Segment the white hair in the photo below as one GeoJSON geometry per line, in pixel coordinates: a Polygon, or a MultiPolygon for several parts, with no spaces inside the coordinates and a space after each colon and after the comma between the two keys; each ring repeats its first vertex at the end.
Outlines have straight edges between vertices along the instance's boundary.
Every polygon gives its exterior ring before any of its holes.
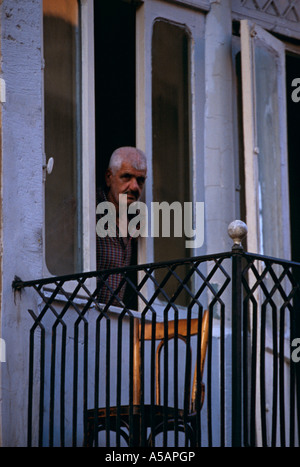
{"type": "Polygon", "coordinates": [[[147,162],[146,157],[143,151],[137,148],[128,146],[129,147],[121,147],[115,150],[112,154],[110,158],[109,167],[112,171],[114,173],[120,169],[122,164],[124,160],[128,161],[135,169],[140,171],[147,170],[147,162]]]}

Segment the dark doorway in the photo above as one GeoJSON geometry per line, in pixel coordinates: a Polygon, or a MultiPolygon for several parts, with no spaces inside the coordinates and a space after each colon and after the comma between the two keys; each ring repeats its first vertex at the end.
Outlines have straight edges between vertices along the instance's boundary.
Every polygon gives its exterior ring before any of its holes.
{"type": "MultiPolygon", "coordinates": [[[[136,9],[134,2],[130,3],[122,0],[94,0],[95,70],[95,106],[96,120],[95,124],[96,132],[96,189],[104,185],[104,175],[112,152],[117,148],[123,146],[136,146],[136,94],[135,71],[135,19],[136,9]]],[[[136,293],[127,287],[124,298],[125,304],[132,309],[137,309],[136,293]]],[[[137,264],[137,251],[134,247],[131,260],[132,264],[137,264]]],[[[137,280],[136,273],[131,272],[128,276],[135,285],[137,280]]]]}
{"type": "Polygon", "coordinates": [[[103,176],[111,154],[119,146],[135,146],[135,12],[135,8],[132,4],[119,0],[94,0],[95,39],[95,95],[96,117],[96,186],[99,187],[103,182],[103,176]]]}
{"type": "MultiPolygon", "coordinates": [[[[300,77],[300,57],[295,55],[286,55],[286,77],[287,99],[287,117],[288,141],[289,186],[290,212],[291,244],[291,257],[293,261],[300,262],[300,208],[299,204],[300,194],[299,176],[300,170],[300,157],[299,153],[300,141],[300,102],[295,102],[292,97],[292,94],[295,89],[292,85],[293,80],[300,77]]],[[[298,290],[294,298],[294,311],[295,309],[291,339],[299,337],[300,327],[300,292],[298,290]]],[[[297,387],[297,409],[298,425],[300,420],[300,370],[299,365],[294,365],[296,375],[297,387]]],[[[294,268],[293,273],[299,284],[300,279],[299,268],[294,268]]]]}
{"type": "Polygon", "coordinates": [[[300,78],[300,57],[293,55],[287,55],[286,60],[286,76],[287,98],[287,117],[288,139],[288,152],[289,174],[290,219],[291,225],[291,252],[292,260],[300,262],[300,204],[300,187],[299,183],[300,165],[300,157],[299,153],[300,143],[300,101],[295,103],[292,97],[292,93],[295,89],[292,85],[292,81],[296,78],[300,78]]]}

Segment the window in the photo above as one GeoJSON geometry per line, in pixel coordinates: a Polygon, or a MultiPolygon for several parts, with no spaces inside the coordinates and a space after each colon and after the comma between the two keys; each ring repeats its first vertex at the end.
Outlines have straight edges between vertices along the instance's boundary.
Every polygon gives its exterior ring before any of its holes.
{"type": "MultiPolygon", "coordinates": [[[[148,176],[143,199],[149,207],[152,201],[202,202],[204,198],[204,25],[204,13],[170,4],[164,1],[134,2],[115,0],[107,2],[88,0],[44,0],[44,38],[45,146],[46,162],[53,156],[54,164],[52,173],[45,172],[45,274],[57,275],[96,269],[96,231],[95,226],[96,190],[103,182],[103,177],[111,153],[119,146],[135,145],[145,151],[148,161],[148,176]],[[172,176],[173,182],[162,185],[163,178],[172,176]]],[[[173,247],[166,249],[163,237],[156,242],[150,236],[139,240],[138,262],[143,263],[165,259],[174,259],[203,252],[186,248],[185,237],[171,239],[173,247]]]]}
{"type": "Polygon", "coordinates": [[[95,229],[93,229],[95,213],[94,179],[95,175],[94,134],[94,97],[93,93],[94,79],[93,54],[93,13],[91,0],[43,0],[44,67],[44,118],[45,140],[45,158],[47,163],[51,156],[54,160],[52,173],[45,172],[45,250],[46,274],[58,275],[75,273],[95,268],[95,229]]]}
{"type": "MultiPolygon", "coordinates": [[[[192,197],[190,174],[190,118],[189,105],[190,101],[189,36],[185,28],[159,19],[154,24],[153,29],[152,52],[152,130],[153,144],[152,148],[153,154],[153,202],[160,202],[165,201],[171,204],[178,201],[183,208],[185,202],[190,202],[192,197]]],[[[174,230],[171,225],[169,238],[159,235],[154,241],[154,261],[160,261],[190,256],[190,251],[185,248],[185,236],[177,237],[172,236],[174,230]]]]}
{"type": "MultiPolygon", "coordinates": [[[[167,202],[169,206],[174,206],[175,210],[170,211],[170,230],[168,238],[163,236],[162,227],[164,215],[162,211],[159,220],[158,236],[154,238],[154,261],[161,261],[189,257],[191,252],[185,247],[186,239],[183,234],[183,228],[180,236],[175,236],[175,218],[178,222],[178,213],[182,214],[181,225],[183,221],[183,207],[185,202],[190,202],[192,197],[190,174],[190,114],[189,110],[190,96],[189,48],[190,44],[188,31],[182,26],[173,24],[164,20],[157,20],[153,26],[152,53],[152,132],[153,144],[152,148],[153,194],[153,201],[158,203],[167,202]],[[176,211],[176,205],[181,208],[176,211]]],[[[172,281],[170,280],[165,288],[169,296],[173,295],[172,281]]],[[[186,274],[185,267],[176,271],[183,279],[186,274]]],[[[163,280],[163,276],[158,269],[155,276],[159,281],[163,280]]],[[[175,287],[179,286],[176,280],[175,287]]]]}
{"type": "MultiPolygon", "coordinates": [[[[136,54],[136,64],[137,68],[136,83],[136,141],[138,146],[144,149],[149,161],[147,182],[145,188],[145,200],[148,206],[148,213],[151,212],[151,202],[161,203],[165,201],[171,208],[172,202],[178,202],[183,212],[184,202],[200,202],[204,202],[204,103],[205,99],[204,56],[204,36],[205,16],[202,12],[161,1],[146,2],[136,11],[136,29],[137,33],[136,54]]],[[[158,261],[173,260],[205,253],[203,248],[187,248],[185,236],[176,237],[173,233],[173,213],[171,212],[171,222],[170,237],[158,237],[150,236],[140,239],[139,261],[143,263],[158,261]]],[[[186,297],[180,297],[177,303],[184,306],[186,297]]],[[[167,293],[172,296],[172,283],[167,293]]],[[[184,270],[176,271],[184,276],[184,270]]],[[[156,276],[160,281],[159,270],[156,276]]],[[[154,229],[149,228],[152,234],[154,229]]]]}
{"type": "Polygon", "coordinates": [[[45,186],[45,204],[46,263],[50,272],[55,275],[66,274],[82,270],[82,245],[81,164],[81,117],[80,106],[81,98],[80,21],[79,6],[77,0],[44,0],[44,58],[45,62],[44,83],[45,109],[45,151],[48,158],[53,157],[54,161],[53,172],[47,176],[45,186]]]}
{"type": "Polygon", "coordinates": [[[245,20],[241,20],[241,52],[244,146],[244,160],[246,215],[248,230],[248,251],[289,259],[290,255],[290,244],[288,184],[288,166],[286,120],[285,65],[285,48],[283,43],[256,25],[251,25],[245,20]]]}

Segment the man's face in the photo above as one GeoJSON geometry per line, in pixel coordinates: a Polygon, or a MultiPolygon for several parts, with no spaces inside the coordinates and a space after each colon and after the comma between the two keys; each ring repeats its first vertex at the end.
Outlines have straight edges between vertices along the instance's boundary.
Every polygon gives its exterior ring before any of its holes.
{"type": "Polygon", "coordinates": [[[119,202],[119,195],[123,194],[127,195],[127,206],[136,201],[140,198],[145,181],[146,177],[146,170],[138,170],[133,167],[130,162],[123,161],[120,169],[113,173],[111,169],[108,169],[106,173],[106,184],[109,189],[107,197],[108,201],[113,202],[118,210],[119,202]]]}

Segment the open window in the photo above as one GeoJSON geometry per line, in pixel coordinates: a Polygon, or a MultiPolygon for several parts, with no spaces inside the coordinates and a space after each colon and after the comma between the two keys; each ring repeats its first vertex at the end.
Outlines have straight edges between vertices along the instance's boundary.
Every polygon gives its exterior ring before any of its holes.
{"type": "MultiPolygon", "coordinates": [[[[96,231],[95,227],[96,189],[101,186],[111,153],[119,146],[136,146],[145,151],[148,161],[148,176],[142,201],[146,202],[150,214],[152,201],[172,203],[204,202],[204,103],[205,99],[204,50],[205,15],[201,10],[157,0],[129,2],[125,0],[111,0],[107,2],[88,0],[44,0],[45,112],[45,166],[51,156],[54,160],[53,172],[49,174],[45,168],[45,276],[96,270],[96,231]]],[[[175,259],[205,253],[202,248],[186,248],[186,240],[193,240],[184,236],[168,239],[152,238],[150,224],[148,238],[139,238],[138,263],[175,259]]],[[[195,228],[195,210],[193,228],[195,228]]]]}
{"type": "Polygon", "coordinates": [[[45,191],[45,233],[44,237],[45,253],[45,275],[63,275],[96,269],[95,250],[95,126],[94,105],[93,0],[43,0],[44,88],[45,161],[44,175],[45,191]],[[52,172],[48,173],[47,166],[50,157],[54,160],[52,172]]]}
{"type": "MultiPolygon", "coordinates": [[[[157,19],[153,25],[152,50],[152,163],[153,185],[153,202],[157,203],[162,206],[168,202],[168,210],[161,210],[157,220],[157,235],[154,239],[154,262],[191,257],[191,250],[186,247],[186,240],[182,226],[184,213],[183,212],[184,202],[192,202],[191,163],[190,89],[190,33],[183,25],[174,24],[163,19],[157,19]],[[164,237],[163,224],[166,220],[171,227],[164,237]],[[172,205],[175,210],[170,211],[172,205]],[[177,235],[175,229],[179,227],[177,235]]],[[[178,282],[173,285],[170,279],[165,289],[169,296],[173,295],[174,291],[173,287],[178,287],[178,282]]],[[[186,274],[186,267],[182,266],[177,272],[183,279],[186,274]]],[[[156,278],[160,283],[164,276],[159,269],[156,273],[156,278]]],[[[180,301],[184,303],[183,296],[180,301]]],[[[153,225],[154,219],[151,219],[153,225]]]]}
{"type": "MultiPolygon", "coordinates": [[[[166,202],[171,209],[165,211],[161,210],[158,229],[153,228],[154,218],[150,218],[150,231],[160,232],[159,236],[150,235],[140,239],[139,260],[142,263],[173,260],[202,254],[203,248],[187,248],[186,237],[182,228],[182,235],[176,236],[174,231],[175,213],[171,207],[176,202],[184,211],[184,203],[192,202],[195,210],[195,202],[204,202],[204,96],[205,92],[204,65],[204,41],[205,15],[201,12],[166,2],[154,0],[143,4],[137,11],[136,29],[137,33],[137,120],[136,135],[137,145],[144,149],[148,158],[148,176],[145,189],[145,198],[150,214],[152,202],[159,203],[166,202]],[[170,221],[170,236],[163,237],[161,227],[165,215],[170,221]]],[[[167,292],[171,297],[174,292],[171,280],[167,292]]],[[[187,297],[180,296],[177,303],[184,305],[187,297]]],[[[182,277],[186,274],[183,266],[181,271],[177,271],[182,277]]],[[[158,283],[162,279],[158,270],[156,277],[158,283]]]]}
{"type": "Polygon", "coordinates": [[[43,5],[44,54],[45,66],[44,77],[45,113],[45,151],[48,159],[52,158],[54,162],[52,172],[47,174],[45,184],[45,225],[46,263],[49,270],[52,274],[57,275],[75,272],[82,270],[82,223],[81,164],[82,156],[81,139],[82,135],[81,118],[81,86],[80,33],[81,29],[80,20],[80,6],[76,0],[70,0],[54,1],[44,0],[43,5]]]}
{"type": "Polygon", "coordinates": [[[258,26],[250,23],[246,20],[241,20],[241,68],[243,112],[244,162],[245,186],[246,221],[249,229],[248,238],[248,251],[288,259],[290,258],[290,226],[289,203],[288,163],[286,117],[285,49],[284,44],[258,26]]]}

